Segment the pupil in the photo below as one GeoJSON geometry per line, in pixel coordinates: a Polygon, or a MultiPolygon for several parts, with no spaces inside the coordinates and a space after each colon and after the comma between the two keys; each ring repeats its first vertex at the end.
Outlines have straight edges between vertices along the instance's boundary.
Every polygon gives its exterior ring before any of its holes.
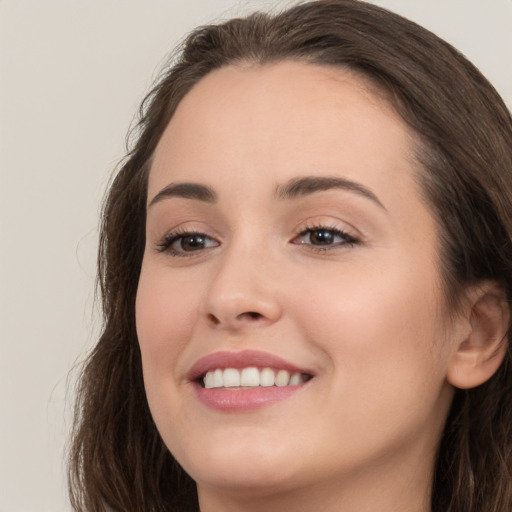
{"type": "Polygon", "coordinates": [[[204,239],[202,236],[198,235],[192,235],[182,239],[181,246],[182,244],[182,249],[187,251],[192,251],[204,247],[204,239]]]}
{"type": "Polygon", "coordinates": [[[326,230],[323,230],[319,231],[313,231],[311,234],[311,240],[313,244],[321,244],[325,245],[332,244],[333,242],[333,236],[332,232],[326,230]]]}

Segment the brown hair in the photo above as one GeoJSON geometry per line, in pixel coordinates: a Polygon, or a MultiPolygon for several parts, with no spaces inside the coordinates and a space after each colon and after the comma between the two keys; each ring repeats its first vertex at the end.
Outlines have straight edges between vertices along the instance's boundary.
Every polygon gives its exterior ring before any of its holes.
{"type": "MultiPolygon", "coordinates": [[[[262,64],[290,59],[351,69],[376,83],[388,96],[395,109],[420,137],[419,159],[423,166],[418,179],[440,227],[442,273],[452,307],[463,285],[489,279],[498,282],[511,298],[512,290],[512,118],[501,98],[476,68],[448,44],[421,27],[383,9],[357,0],[321,0],[298,5],[274,16],[260,13],[195,30],[187,39],[142,106],[133,144],[110,188],[103,210],[98,266],[105,330],[83,369],[79,386],[69,470],[71,501],[75,511],[185,511],[198,509],[195,485],[165,447],[152,420],[145,397],[135,322],[134,306],[145,241],[145,219],[147,179],[152,153],[180,101],[197,82],[214,69],[243,62],[262,64]]],[[[440,445],[432,491],[432,508],[437,512],[509,512],[512,508],[512,357],[510,348],[498,372],[486,383],[472,390],[457,390],[440,445]]]]}

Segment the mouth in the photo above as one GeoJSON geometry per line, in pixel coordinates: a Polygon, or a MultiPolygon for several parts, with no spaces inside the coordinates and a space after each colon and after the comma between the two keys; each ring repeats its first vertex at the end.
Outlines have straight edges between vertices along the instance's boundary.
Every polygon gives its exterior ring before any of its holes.
{"type": "Polygon", "coordinates": [[[227,411],[240,411],[256,409],[286,399],[305,387],[315,376],[313,371],[294,365],[275,355],[257,351],[246,350],[241,352],[232,352],[224,351],[211,354],[199,360],[192,368],[188,374],[188,379],[192,384],[200,401],[210,408],[227,411]]]}
{"type": "Polygon", "coordinates": [[[291,372],[285,369],[279,369],[267,367],[261,368],[253,366],[249,366],[241,369],[233,368],[219,368],[208,371],[200,376],[198,383],[204,388],[208,389],[219,388],[242,389],[251,389],[261,387],[272,387],[297,386],[306,382],[312,378],[311,374],[296,372],[291,372]]]}

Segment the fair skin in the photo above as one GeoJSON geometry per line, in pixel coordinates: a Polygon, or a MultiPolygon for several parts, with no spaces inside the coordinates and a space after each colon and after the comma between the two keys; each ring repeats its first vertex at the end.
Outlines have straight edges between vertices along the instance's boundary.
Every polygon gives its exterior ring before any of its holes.
{"type": "Polygon", "coordinates": [[[382,97],[349,72],[294,62],[271,65],[226,67],[207,75],[182,101],[155,151],[148,186],[147,240],[137,297],[136,316],[147,398],[160,435],[178,461],[197,483],[202,512],[261,511],[425,512],[430,509],[430,488],[435,454],[453,394],[450,375],[461,387],[475,385],[464,365],[472,367],[469,345],[472,327],[469,315],[449,316],[444,305],[439,268],[436,225],[413,177],[418,168],[413,155],[414,139],[408,128],[382,97]],[[289,395],[274,401],[263,389],[260,405],[254,406],[249,392],[246,407],[219,408],[200,398],[243,396],[246,387],[205,391],[191,373],[200,359],[222,351],[205,371],[222,366],[222,357],[249,350],[279,357],[308,376],[289,395]],[[187,182],[195,187],[174,187],[187,182]]]}

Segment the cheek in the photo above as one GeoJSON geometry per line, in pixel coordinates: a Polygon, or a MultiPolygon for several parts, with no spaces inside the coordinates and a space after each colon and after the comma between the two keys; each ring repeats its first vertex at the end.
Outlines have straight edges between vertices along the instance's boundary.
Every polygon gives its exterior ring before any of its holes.
{"type": "Polygon", "coordinates": [[[150,408],[155,419],[168,414],[167,404],[178,404],[175,399],[178,398],[176,377],[179,373],[178,364],[193,330],[197,324],[197,293],[193,292],[193,286],[182,286],[171,279],[168,272],[158,271],[150,265],[143,264],[136,299],[136,327],[141,355],[145,388],[150,408]]]}
{"type": "Polygon", "coordinates": [[[303,282],[303,295],[313,298],[306,307],[297,300],[296,307],[302,322],[301,328],[308,338],[319,344],[330,358],[332,367],[341,370],[334,373],[339,389],[345,389],[349,380],[353,389],[374,387],[391,386],[396,382],[397,388],[411,384],[421,393],[428,382],[436,381],[440,385],[444,378],[447,352],[439,312],[440,296],[436,269],[432,266],[423,272],[418,272],[415,266],[408,272],[407,262],[390,262],[382,261],[380,266],[353,265],[350,272],[333,273],[329,276],[313,275],[303,282]]]}
{"type": "Polygon", "coordinates": [[[438,296],[435,286],[435,272],[430,278],[391,270],[386,272],[379,271],[358,273],[354,271],[326,281],[322,293],[317,293],[320,275],[304,281],[303,293],[313,298],[306,309],[299,300],[296,305],[302,332],[325,353],[328,362],[328,371],[321,399],[321,408],[332,413],[329,421],[333,453],[346,448],[339,432],[343,431],[351,442],[351,454],[363,453],[370,446],[378,450],[384,440],[398,445],[422,432],[431,435],[441,428],[452,396],[445,379],[448,356],[438,323],[438,296]]]}
{"type": "Polygon", "coordinates": [[[158,361],[167,359],[169,353],[180,351],[182,344],[195,324],[197,308],[197,293],[194,293],[192,286],[182,285],[176,282],[168,272],[157,271],[151,264],[143,265],[139,282],[136,301],[136,319],[137,331],[141,351],[147,354],[148,358],[158,361]]]}

